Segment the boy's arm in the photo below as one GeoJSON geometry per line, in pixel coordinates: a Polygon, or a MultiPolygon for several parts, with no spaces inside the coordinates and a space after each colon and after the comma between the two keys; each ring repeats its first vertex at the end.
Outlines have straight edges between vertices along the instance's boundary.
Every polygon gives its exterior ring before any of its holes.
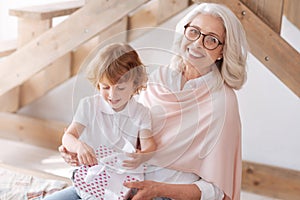
{"type": "Polygon", "coordinates": [[[80,164],[92,165],[97,164],[97,161],[95,153],[92,147],[91,147],[84,142],[80,140],[79,141],[79,137],[83,131],[85,127],[85,126],[75,122],[72,122],[65,132],[62,138],[62,143],[63,145],[69,152],[76,153],[80,164]]]}
{"type": "Polygon", "coordinates": [[[146,129],[145,130],[141,130],[139,133],[140,140],[141,150],[137,150],[137,152],[135,153],[127,153],[127,156],[131,158],[132,159],[124,160],[122,166],[127,168],[130,169],[134,169],[141,165],[143,163],[149,160],[153,155],[156,149],[156,144],[152,136],[152,132],[150,130],[146,129]]]}
{"type": "Polygon", "coordinates": [[[150,153],[155,151],[157,146],[156,147],[156,143],[152,135],[152,131],[151,131],[148,129],[143,129],[145,130],[141,130],[139,134],[141,146],[141,153],[150,153]]]}
{"type": "Polygon", "coordinates": [[[62,138],[62,143],[65,148],[69,151],[75,153],[77,153],[78,146],[80,145],[79,137],[83,131],[85,127],[82,125],[78,123],[74,122],[72,122],[68,128],[65,131],[62,138]]]}

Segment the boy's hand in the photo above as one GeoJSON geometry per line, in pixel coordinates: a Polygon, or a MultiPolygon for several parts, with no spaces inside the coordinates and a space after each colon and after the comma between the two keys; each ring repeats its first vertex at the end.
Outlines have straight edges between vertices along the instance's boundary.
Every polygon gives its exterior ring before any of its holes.
{"type": "Polygon", "coordinates": [[[139,150],[138,149],[136,153],[126,153],[126,156],[130,157],[132,159],[126,160],[123,161],[122,166],[128,169],[134,169],[138,167],[143,163],[150,159],[151,155],[148,154],[150,153],[143,153],[139,150]]]}
{"type": "Polygon", "coordinates": [[[94,152],[93,148],[86,144],[87,143],[81,142],[80,141],[80,145],[78,145],[77,151],[77,155],[79,162],[80,163],[86,165],[94,165],[98,164],[98,163],[95,152],[94,152]]]}
{"type": "Polygon", "coordinates": [[[60,153],[65,162],[73,166],[79,166],[79,161],[77,157],[77,154],[75,153],[70,152],[62,145],[58,147],[58,150],[60,153]]]}

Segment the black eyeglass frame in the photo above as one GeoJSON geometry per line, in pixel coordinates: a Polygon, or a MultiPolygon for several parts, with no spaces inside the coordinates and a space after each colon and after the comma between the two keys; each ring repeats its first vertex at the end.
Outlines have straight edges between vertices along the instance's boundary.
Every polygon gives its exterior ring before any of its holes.
{"type": "Polygon", "coordinates": [[[191,24],[186,24],[184,27],[184,36],[185,36],[187,40],[191,41],[195,41],[199,39],[201,36],[202,34],[203,36],[202,43],[204,48],[206,48],[208,50],[215,50],[218,46],[223,45],[225,44],[221,42],[217,37],[210,35],[202,33],[197,27],[193,26],[189,25],[191,24]],[[218,42],[217,46],[214,48],[210,49],[205,46],[204,40],[206,36],[210,36],[215,38],[218,42]],[[197,30],[199,33],[197,38],[193,40],[190,40],[186,35],[186,31],[188,27],[191,27],[197,30]]]}

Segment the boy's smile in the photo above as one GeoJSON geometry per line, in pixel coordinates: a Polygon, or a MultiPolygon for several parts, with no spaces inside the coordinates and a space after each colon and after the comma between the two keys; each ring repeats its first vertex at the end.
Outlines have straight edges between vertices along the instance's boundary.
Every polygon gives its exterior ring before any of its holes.
{"type": "Polygon", "coordinates": [[[114,85],[111,84],[106,77],[103,77],[100,83],[99,82],[100,93],[102,96],[108,103],[112,108],[114,111],[118,112],[124,109],[127,104],[127,103],[131,98],[134,93],[135,90],[134,85],[132,80],[125,82],[118,83],[114,85]]]}

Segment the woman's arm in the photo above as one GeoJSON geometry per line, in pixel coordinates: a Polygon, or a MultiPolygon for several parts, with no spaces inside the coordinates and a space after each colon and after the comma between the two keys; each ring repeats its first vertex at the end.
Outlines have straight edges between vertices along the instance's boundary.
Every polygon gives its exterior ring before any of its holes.
{"type": "Polygon", "coordinates": [[[194,200],[200,200],[201,196],[201,192],[197,186],[198,185],[192,184],[168,184],[159,182],[151,181],[143,181],[139,182],[127,182],[123,185],[129,188],[134,188],[138,189],[138,191],[136,195],[131,199],[134,200],[150,200],[155,197],[166,197],[178,200],[187,200],[185,199],[194,200]]]}

